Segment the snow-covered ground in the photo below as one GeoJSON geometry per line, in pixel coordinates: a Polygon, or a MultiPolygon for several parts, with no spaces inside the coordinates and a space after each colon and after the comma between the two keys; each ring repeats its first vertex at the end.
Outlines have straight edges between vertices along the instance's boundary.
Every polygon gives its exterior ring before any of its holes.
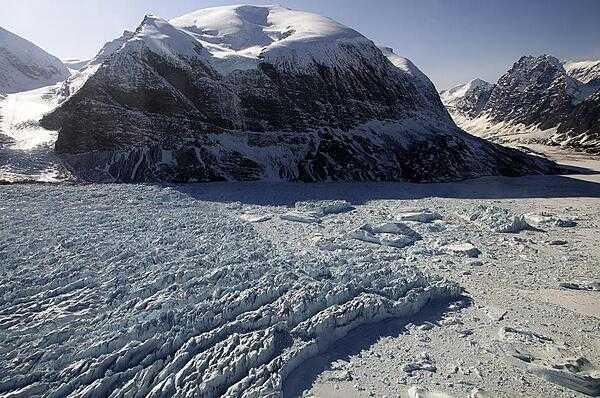
{"type": "Polygon", "coordinates": [[[0,181],[16,181],[29,180],[47,182],[58,181],[64,177],[62,168],[54,153],[54,144],[57,138],[57,132],[47,130],[38,125],[42,115],[58,105],[58,96],[54,94],[61,84],[30,91],[10,94],[4,98],[0,98],[0,181]]]}
{"type": "MultiPolygon", "coordinates": [[[[11,185],[0,188],[0,256],[3,260],[0,305],[0,396],[178,396],[193,392],[201,396],[257,394],[309,395],[330,397],[405,396],[411,386],[461,397],[478,388],[498,397],[572,397],[585,396],[559,384],[575,378],[576,388],[594,388],[592,373],[600,364],[600,294],[591,283],[599,276],[600,176],[590,174],[574,176],[491,177],[451,184],[336,184],[226,183],[173,186],[127,185],[11,185]],[[517,233],[493,232],[524,228],[517,233]],[[553,375],[558,384],[542,379],[553,375]]],[[[570,165],[600,170],[599,161],[570,157],[570,165]]]]}

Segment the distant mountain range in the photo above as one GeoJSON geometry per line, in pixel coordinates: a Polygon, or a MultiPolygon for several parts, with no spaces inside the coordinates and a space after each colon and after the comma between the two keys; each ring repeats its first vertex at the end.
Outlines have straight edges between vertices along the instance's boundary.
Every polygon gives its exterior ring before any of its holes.
{"type": "Polygon", "coordinates": [[[563,146],[596,153],[600,153],[600,61],[577,62],[573,63],[560,61],[556,58],[548,55],[523,57],[494,85],[478,79],[440,93],[442,100],[459,126],[470,132],[501,143],[537,143],[563,146]]]}
{"type": "Polygon", "coordinates": [[[49,54],[32,43],[0,27],[0,93],[8,94],[18,92],[30,90],[58,83],[66,79],[70,74],[68,68],[57,58],[49,54]]]}

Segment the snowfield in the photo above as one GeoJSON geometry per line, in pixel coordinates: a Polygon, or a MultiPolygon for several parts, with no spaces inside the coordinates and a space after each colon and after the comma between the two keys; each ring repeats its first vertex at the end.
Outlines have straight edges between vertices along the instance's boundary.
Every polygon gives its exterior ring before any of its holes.
{"type": "Polygon", "coordinates": [[[224,183],[177,186],[125,185],[8,185],[0,189],[0,255],[2,263],[0,306],[0,397],[37,397],[298,396],[304,392],[317,396],[407,396],[410,387],[442,391],[459,398],[477,387],[497,396],[574,397],[598,387],[596,376],[600,312],[592,310],[600,302],[592,282],[597,274],[597,236],[598,177],[533,176],[520,178],[487,178],[459,183],[437,184],[352,184],[224,183]],[[560,358],[543,356],[543,346],[552,346],[586,360],[576,366],[557,368],[560,358]],[[546,336],[548,340],[531,340],[525,348],[518,345],[520,332],[546,336]],[[512,354],[517,349],[537,359],[524,368],[512,354]],[[558,374],[552,382],[543,380],[549,368],[558,374]],[[496,337],[500,327],[507,327],[502,338],[496,337]]]}

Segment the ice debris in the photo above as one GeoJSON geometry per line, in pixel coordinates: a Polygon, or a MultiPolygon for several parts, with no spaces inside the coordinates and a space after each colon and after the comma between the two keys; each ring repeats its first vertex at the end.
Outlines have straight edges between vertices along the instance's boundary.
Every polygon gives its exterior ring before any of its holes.
{"type": "Polygon", "coordinates": [[[304,223],[308,224],[319,223],[321,222],[321,214],[314,212],[307,212],[291,211],[284,214],[280,215],[280,218],[284,220],[289,221],[304,223]]]}
{"type": "Polygon", "coordinates": [[[574,283],[572,282],[564,282],[559,284],[559,287],[570,290],[594,291],[600,291],[600,280],[596,281],[591,281],[574,283]]]}
{"type": "Polygon", "coordinates": [[[247,222],[254,223],[259,223],[267,221],[271,219],[272,219],[272,215],[266,214],[247,213],[243,213],[240,215],[240,219],[247,222]]]}
{"type": "Polygon", "coordinates": [[[504,343],[502,349],[511,363],[537,376],[557,385],[591,396],[600,396],[600,371],[587,359],[575,354],[565,347],[555,343],[553,339],[531,331],[505,327],[499,331],[499,340],[504,343]]]}
{"type": "Polygon", "coordinates": [[[454,398],[454,397],[445,393],[439,392],[433,392],[414,386],[408,390],[408,398],[454,398]]]}
{"type": "Polygon", "coordinates": [[[482,253],[476,246],[471,243],[467,242],[468,243],[454,244],[446,245],[441,247],[442,250],[447,253],[461,255],[472,258],[477,258],[482,253]]]}
{"type": "Polygon", "coordinates": [[[408,363],[403,366],[403,371],[409,374],[411,374],[416,371],[426,371],[434,373],[437,371],[437,368],[430,357],[428,353],[424,352],[420,354],[418,359],[414,361],[408,363]]]}
{"type": "MultiPolygon", "coordinates": [[[[409,389],[407,393],[409,398],[459,398],[452,395],[446,393],[435,391],[430,391],[414,386],[409,389]]],[[[471,392],[469,396],[471,398],[493,398],[493,396],[475,387],[471,392]]]]}
{"type": "Polygon", "coordinates": [[[508,311],[504,309],[493,306],[485,307],[485,311],[488,317],[492,320],[498,322],[503,320],[508,313],[508,311]]]}

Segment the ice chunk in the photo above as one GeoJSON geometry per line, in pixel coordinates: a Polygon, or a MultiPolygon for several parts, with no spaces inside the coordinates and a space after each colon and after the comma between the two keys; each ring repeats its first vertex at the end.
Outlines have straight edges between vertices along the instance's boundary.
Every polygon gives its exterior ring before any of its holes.
{"type": "Polygon", "coordinates": [[[560,283],[559,286],[564,289],[574,290],[595,291],[600,291],[600,280],[596,281],[592,281],[576,283],[560,283]]]}
{"type": "Polygon", "coordinates": [[[459,215],[463,218],[477,225],[482,228],[487,229],[493,232],[504,233],[517,233],[523,230],[533,229],[528,223],[523,215],[516,215],[505,209],[494,206],[478,205],[459,215]]]}
{"type": "Polygon", "coordinates": [[[481,252],[478,248],[471,243],[467,243],[457,244],[453,244],[447,245],[442,247],[442,250],[448,253],[452,254],[456,254],[463,255],[468,257],[475,258],[479,256],[481,252]]]}
{"type": "Polygon", "coordinates": [[[370,224],[366,224],[351,232],[349,235],[352,238],[366,242],[399,248],[401,248],[412,245],[415,242],[421,239],[421,236],[412,229],[406,225],[401,223],[385,223],[379,225],[373,226],[370,224]]]}
{"type": "Polygon", "coordinates": [[[505,344],[502,348],[509,359],[513,364],[535,375],[555,384],[592,396],[600,396],[600,371],[587,359],[576,355],[565,346],[556,344],[553,339],[528,330],[521,330],[504,326],[499,333],[499,340],[505,344]]]}
{"type": "Polygon", "coordinates": [[[311,201],[297,202],[295,205],[296,210],[302,212],[311,212],[323,215],[336,214],[345,212],[349,211],[353,209],[352,205],[348,202],[344,200],[324,200],[322,201],[311,201]]]}
{"type": "Polygon", "coordinates": [[[539,214],[529,213],[524,215],[525,221],[531,225],[538,227],[547,227],[551,226],[560,227],[574,227],[578,224],[575,221],[569,218],[560,218],[555,216],[544,214],[545,213],[539,214]]]}
{"type": "Polygon", "coordinates": [[[321,216],[319,213],[311,212],[305,212],[291,211],[281,215],[280,218],[284,220],[310,224],[311,223],[321,223],[321,216]]]}
{"type": "Polygon", "coordinates": [[[424,389],[413,386],[408,391],[408,398],[454,398],[454,397],[445,393],[439,392],[434,392],[428,391],[424,389]]]}
{"type": "Polygon", "coordinates": [[[272,219],[272,215],[265,214],[243,213],[240,215],[240,219],[251,223],[258,223],[267,221],[271,219],[272,219]]]}
{"type": "Polygon", "coordinates": [[[442,218],[440,214],[432,211],[428,209],[423,209],[421,210],[411,211],[400,213],[395,216],[398,221],[410,221],[424,223],[429,223],[442,218]]]}

